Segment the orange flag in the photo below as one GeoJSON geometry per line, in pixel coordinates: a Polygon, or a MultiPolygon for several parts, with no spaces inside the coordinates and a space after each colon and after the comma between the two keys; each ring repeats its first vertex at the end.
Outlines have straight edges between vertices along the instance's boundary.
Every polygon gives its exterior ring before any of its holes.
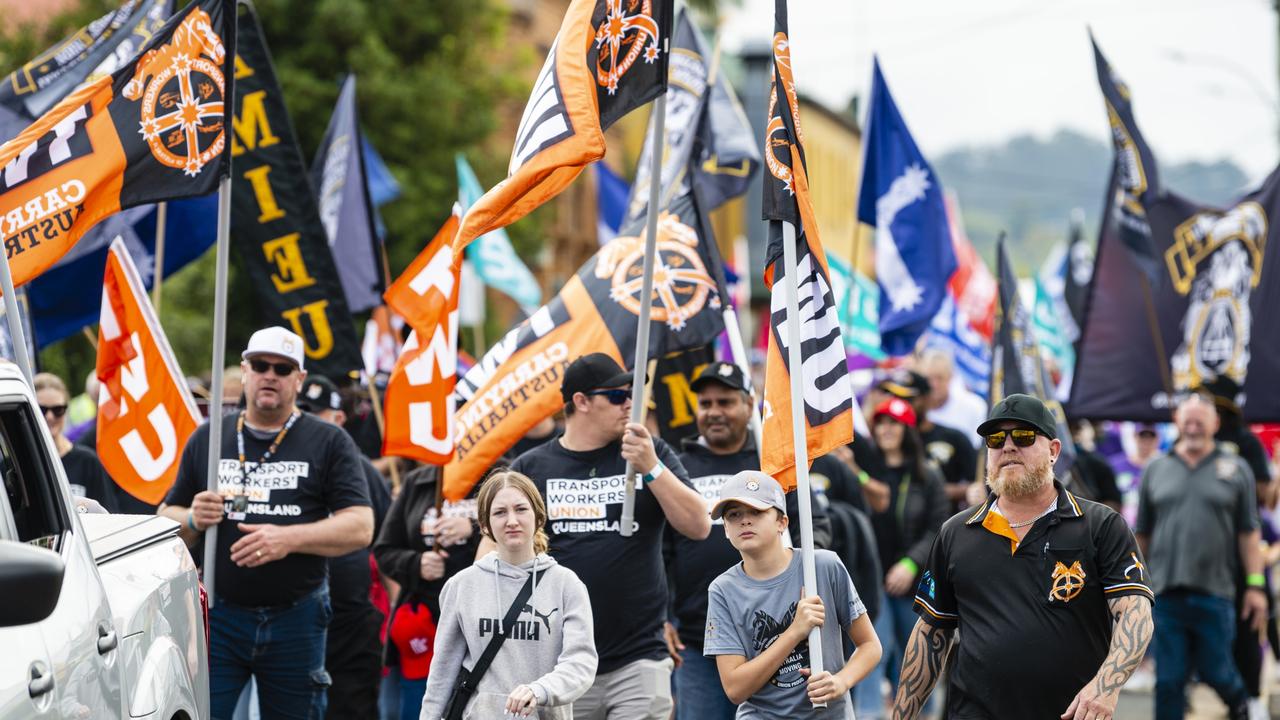
{"type": "Polygon", "coordinates": [[[454,403],[453,393],[456,380],[458,328],[459,268],[453,266],[450,242],[457,232],[459,218],[456,206],[455,212],[428,245],[384,294],[387,305],[406,320],[412,330],[397,360],[386,389],[385,408],[386,421],[383,446],[383,455],[407,457],[426,463],[441,465],[449,462],[454,450],[453,425],[454,403]]]}
{"type": "Polygon", "coordinates": [[[143,502],[157,505],[175,480],[182,449],[201,420],[193,399],[161,327],[136,268],[120,237],[110,246],[104,278],[96,371],[101,387],[97,421],[97,451],[103,466],[118,485],[143,502]]]}
{"type": "Polygon", "coordinates": [[[453,245],[461,263],[461,251],[475,238],[515,222],[565,189],[591,163],[605,156],[604,131],[619,118],[665,92],[668,73],[668,43],[673,12],[671,0],[573,0],[538,77],[517,130],[507,178],[490,190],[468,210],[453,245]]]}

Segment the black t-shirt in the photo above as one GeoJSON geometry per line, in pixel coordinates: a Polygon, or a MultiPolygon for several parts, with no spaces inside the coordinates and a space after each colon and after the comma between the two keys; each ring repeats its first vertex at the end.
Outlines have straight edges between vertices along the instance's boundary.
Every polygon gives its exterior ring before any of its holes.
{"type": "Polygon", "coordinates": [[[1229,452],[1233,450],[1248,464],[1254,475],[1256,483],[1267,483],[1270,478],[1269,466],[1265,450],[1255,434],[1247,427],[1234,420],[1226,420],[1215,437],[1220,447],[1229,452]]]}
{"type": "MultiPolygon", "coordinates": [[[[855,462],[859,469],[867,473],[872,478],[878,478],[885,468],[883,458],[878,449],[870,438],[855,432],[854,441],[847,446],[854,452],[855,462]]],[[[851,502],[848,498],[831,496],[835,499],[851,502]]]]}
{"type": "Polygon", "coordinates": [[[926,624],[945,629],[959,628],[958,647],[951,662],[946,718],[1057,718],[1101,667],[1109,649],[1112,626],[1108,600],[1133,594],[1153,601],[1148,575],[1133,535],[1121,515],[1103,505],[1078,498],[1055,482],[1059,494],[1056,511],[1035,522],[1019,544],[1004,518],[991,509],[994,497],[947,520],[936,538],[915,595],[915,611],[926,624]]]}
{"type": "Polygon", "coordinates": [[[858,479],[847,465],[832,454],[826,454],[814,459],[810,471],[810,480],[816,489],[820,490],[831,500],[843,502],[864,512],[869,512],[858,479]]]}
{"type": "Polygon", "coordinates": [[[941,469],[945,482],[969,484],[973,481],[976,470],[977,458],[975,448],[967,435],[955,429],[934,423],[930,429],[921,433],[927,455],[935,460],[941,469]]]}
{"type": "MultiPolygon", "coordinates": [[[[331,603],[335,615],[373,607],[369,598],[371,575],[369,560],[370,551],[367,547],[342,556],[328,559],[331,603]]],[[[360,460],[374,516],[374,538],[378,537],[382,522],[391,504],[390,492],[386,481],[368,459],[361,455],[360,460]]]]}
{"type": "MultiPolygon", "coordinates": [[[[586,453],[565,449],[560,441],[551,441],[521,455],[510,468],[533,479],[546,502],[551,556],[579,576],[589,592],[594,618],[595,642],[599,658],[598,673],[607,673],[638,659],[660,659],[668,656],[661,632],[666,617],[667,587],[662,555],[662,539],[666,518],[654,494],[637,481],[634,512],[634,531],[632,537],[622,537],[618,531],[625,489],[625,466],[619,441],[586,453]]],[[[682,462],[664,441],[654,440],[659,459],[683,483],[692,488],[682,462]]]]}
{"type": "Polygon", "coordinates": [[[70,451],[61,458],[66,476],[73,495],[84,497],[97,501],[109,512],[115,513],[120,511],[116,494],[116,487],[93,451],[81,446],[73,445],[70,451]]]}
{"type": "Polygon", "coordinates": [[[1110,502],[1118,505],[1122,503],[1122,496],[1116,484],[1115,472],[1107,461],[1099,453],[1076,446],[1076,461],[1072,471],[1079,471],[1082,480],[1086,486],[1091,499],[1100,502],[1110,502]]]}
{"type": "MultiPolygon", "coordinates": [[[[246,428],[244,435],[245,454],[250,471],[248,482],[243,484],[237,449],[236,414],[223,417],[219,487],[228,513],[233,512],[233,498],[244,488],[249,499],[244,523],[288,525],[318,522],[339,509],[355,506],[370,506],[366,481],[353,440],[342,429],[302,413],[268,463],[260,468],[256,461],[264,455],[276,433],[264,438],[246,428]]],[[[240,567],[230,561],[230,547],[244,535],[237,522],[225,517],[217,532],[216,592],[219,598],[244,607],[266,607],[290,604],[316,589],[325,581],[327,564],[323,556],[299,553],[256,567],[240,567]]],[[[209,427],[205,422],[193,433],[184,450],[175,484],[166,496],[165,504],[189,507],[196,493],[206,488],[209,427]]],[[[204,550],[195,548],[192,555],[200,559],[204,550]]]]}

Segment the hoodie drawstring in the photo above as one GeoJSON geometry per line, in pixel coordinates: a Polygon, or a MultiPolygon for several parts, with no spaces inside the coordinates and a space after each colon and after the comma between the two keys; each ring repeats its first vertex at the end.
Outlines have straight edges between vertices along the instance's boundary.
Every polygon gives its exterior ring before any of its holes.
{"type": "MultiPolygon", "coordinates": [[[[499,613],[505,612],[506,605],[503,604],[500,590],[501,586],[500,579],[502,561],[496,557],[493,566],[493,572],[495,596],[499,613]]],[[[537,574],[539,557],[535,555],[533,562],[531,573],[532,581],[532,587],[529,602],[530,608],[535,609],[533,604],[536,593],[537,581],[537,574]]],[[[505,629],[502,625],[502,617],[498,617],[498,626],[497,633],[501,635],[505,635],[505,629]]]]}

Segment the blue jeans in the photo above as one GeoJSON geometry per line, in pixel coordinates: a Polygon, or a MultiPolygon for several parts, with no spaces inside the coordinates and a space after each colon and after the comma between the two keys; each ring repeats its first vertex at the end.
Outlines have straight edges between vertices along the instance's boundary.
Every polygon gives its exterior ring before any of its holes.
{"type": "Polygon", "coordinates": [[[420,717],[428,678],[414,679],[405,678],[397,672],[399,678],[400,698],[400,720],[414,720],[420,717]]]}
{"type": "MultiPolygon", "coordinates": [[[[885,717],[885,700],[882,696],[882,680],[889,679],[892,693],[896,694],[898,678],[906,643],[918,619],[913,610],[914,596],[898,597],[881,595],[880,612],[875,623],[875,630],[882,646],[882,657],[877,665],[854,689],[855,712],[859,720],[876,720],[885,717]]],[[[934,712],[936,705],[932,693],[921,712],[926,715],[934,712]]]]}
{"type": "Polygon", "coordinates": [[[290,605],[270,608],[249,608],[236,606],[219,599],[210,611],[210,700],[212,716],[218,720],[228,720],[232,717],[241,692],[251,676],[256,679],[262,717],[320,720],[324,717],[329,676],[325,668],[325,647],[327,627],[332,614],[327,584],[290,605]]]}
{"type": "Polygon", "coordinates": [[[401,710],[400,705],[401,698],[400,677],[397,668],[392,668],[390,672],[382,677],[380,685],[379,702],[379,720],[399,720],[401,710]]]}
{"type": "Polygon", "coordinates": [[[1229,708],[1237,708],[1248,701],[1248,692],[1232,657],[1235,628],[1235,610],[1231,600],[1203,593],[1178,590],[1163,593],[1157,597],[1153,611],[1154,627],[1154,654],[1156,665],[1155,720],[1181,720],[1185,711],[1185,686],[1191,670],[1195,669],[1201,680],[1213,688],[1229,708]]]}
{"type": "Polygon", "coordinates": [[[714,658],[704,657],[700,649],[689,647],[679,652],[683,664],[673,672],[675,694],[675,720],[733,720],[736,714],[737,706],[730,702],[723,689],[714,658]]]}

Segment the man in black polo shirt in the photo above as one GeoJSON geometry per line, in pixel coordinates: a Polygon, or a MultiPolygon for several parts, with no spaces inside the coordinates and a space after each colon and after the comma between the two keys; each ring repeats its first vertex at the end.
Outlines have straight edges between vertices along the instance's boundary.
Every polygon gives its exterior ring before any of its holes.
{"type": "MultiPolygon", "coordinates": [[[[676,720],[700,720],[733,719],[737,709],[724,693],[714,658],[702,657],[708,601],[708,588],[713,580],[741,560],[741,555],[726,537],[722,518],[714,521],[707,539],[694,540],[668,530],[672,556],[669,565],[673,612],[677,627],[667,630],[669,642],[677,647],[682,663],[675,673],[676,694],[676,720]]],[[[718,362],[706,365],[690,383],[698,398],[696,420],[699,436],[686,439],[680,459],[697,491],[705,498],[708,511],[719,501],[721,488],[729,478],[744,470],[759,470],[759,450],[749,429],[754,400],[743,371],[732,363],[718,362]]],[[[814,547],[827,548],[831,539],[831,524],[822,503],[815,497],[813,504],[814,547]]],[[[785,494],[793,546],[799,546],[798,502],[794,491],[785,494]]],[[[829,455],[819,459],[826,473],[847,475],[840,480],[845,484],[857,484],[850,470],[829,455]]]]}
{"type": "Polygon", "coordinates": [[[641,423],[629,423],[632,376],[607,355],[595,353],[577,359],[565,370],[562,388],[566,416],[564,434],[521,455],[510,468],[533,479],[546,502],[550,554],[580,577],[590,593],[599,663],[594,685],[574,703],[574,716],[583,720],[665,720],[671,711],[670,677],[673,666],[663,636],[667,598],[661,539],[666,523],[685,536],[699,540],[708,536],[710,520],[704,499],[693,489],[677,456],[662,440],[653,438],[641,423]],[[624,538],[618,533],[624,495],[625,465],[629,460],[638,474],[635,496],[633,535],[624,538]]]}
{"type": "Polygon", "coordinates": [[[1136,542],[1121,516],[1105,506],[1075,497],[1054,479],[1052,469],[1061,448],[1053,416],[1038,398],[1014,393],[998,403],[978,430],[987,444],[987,480],[994,492],[975,510],[970,508],[947,521],[938,535],[917,590],[915,608],[920,617],[908,641],[894,713],[894,720],[915,718],[938,679],[957,627],[961,633],[950,674],[947,717],[988,719],[1031,718],[1111,719],[1121,689],[1140,661],[1152,635],[1151,592],[1136,542]]]}

